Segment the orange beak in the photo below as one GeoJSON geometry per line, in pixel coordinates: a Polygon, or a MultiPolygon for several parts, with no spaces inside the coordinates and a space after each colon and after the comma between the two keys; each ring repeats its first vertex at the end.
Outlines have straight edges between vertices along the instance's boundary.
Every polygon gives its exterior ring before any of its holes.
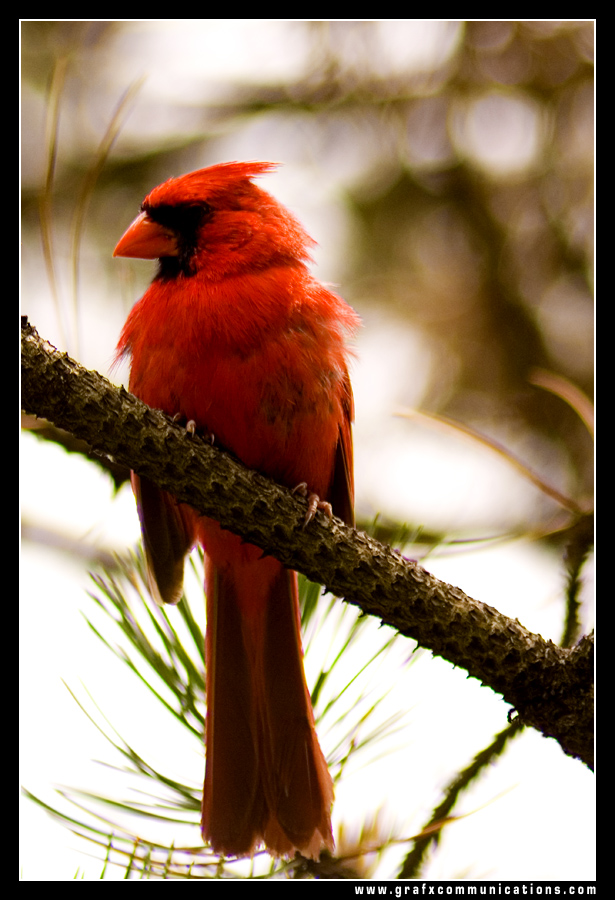
{"type": "Polygon", "coordinates": [[[146,212],[142,212],[132,223],[120,239],[113,252],[113,257],[125,257],[145,259],[152,259],[179,256],[176,237],[172,231],[164,228],[150,219],[146,212]]]}

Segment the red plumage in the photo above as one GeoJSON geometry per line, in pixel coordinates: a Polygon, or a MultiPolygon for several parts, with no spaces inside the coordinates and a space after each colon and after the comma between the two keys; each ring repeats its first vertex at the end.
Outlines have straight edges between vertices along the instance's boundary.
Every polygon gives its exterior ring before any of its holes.
{"type": "MultiPolygon", "coordinates": [[[[140,215],[118,243],[114,255],[159,259],[159,273],[131,312],[120,337],[117,354],[131,356],[130,390],[151,406],[192,421],[245,463],[291,488],[303,482],[349,524],[353,522],[352,438],[353,401],[347,368],[347,338],[360,324],[357,316],[345,302],[312,277],[306,266],[312,241],[293,215],[250,180],[275,168],[272,163],[236,162],[213,166],[164,182],[145,198],[140,215]]],[[[262,841],[274,856],[299,852],[317,859],[322,847],[333,848],[330,819],[333,785],[316,736],[310,699],[303,670],[296,574],[191,509],[133,474],[152,591],[158,600],[174,603],[181,598],[184,556],[197,541],[204,546],[206,560],[207,630],[207,709],[206,764],[202,824],[203,836],[219,854],[250,855],[262,841]]]]}

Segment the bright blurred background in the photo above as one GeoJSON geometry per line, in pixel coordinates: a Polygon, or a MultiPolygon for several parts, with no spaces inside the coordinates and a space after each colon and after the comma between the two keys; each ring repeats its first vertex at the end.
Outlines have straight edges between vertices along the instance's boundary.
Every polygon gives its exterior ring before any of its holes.
{"type": "MultiPolygon", "coordinates": [[[[86,365],[108,376],[116,342],[128,311],[152,277],[152,263],[111,259],[113,248],[150,188],[170,177],[221,161],[262,159],[281,163],[277,172],[258,182],[292,210],[316,240],[314,273],[341,293],[363,318],[352,375],[356,403],[355,460],[359,528],[378,522],[377,534],[400,545],[400,527],[416,540],[403,549],[438,576],[559,643],[565,619],[566,552],[575,516],[484,445],[407,412],[415,409],[452,418],[495,439],[584,511],[592,508],[593,450],[579,397],[593,399],[593,43],[594,21],[296,20],[22,21],[22,310],[42,336],[86,365]]],[[[110,477],[92,462],[26,432],[22,438],[21,784],[53,805],[55,783],[96,787],[108,749],[60,682],[88,687],[116,727],[133,725],[129,691],[81,617],[91,609],[89,573],[138,541],[138,521],[128,485],[115,494],[110,477]]],[[[461,821],[448,827],[422,875],[429,878],[586,879],[594,878],[594,778],[581,763],[565,757],[557,744],[526,730],[460,804],[461,821]]],[[[407,727],[391,751],[356,768],[338,788],[333,828],[355,833],[379,811],[380,836],[408,837],[425,825],[446,784],[506,725],[507,705],[451,666],[424,653],[409,667],[402,663],[415,645],[406,641],[379,674],[390,708],[405,711],[407,727]]],[[[101,867],[88,848],[27,801],[22,804],[22,877],[26,880],[71,880],[79,866],[87,879],[97,879],[101,867]]],[[[582,570],[581,634],[593,627],[591,558],[582,570]]],[[[400,844],[381,857],[377,877],[393,876],[410,845],[400,844]]],[[[138,724],[144,749],[161,739],[154,712],[138,724]]],[[[121,369],[110,377],[118,384],[128,373],[121,369]]]]}

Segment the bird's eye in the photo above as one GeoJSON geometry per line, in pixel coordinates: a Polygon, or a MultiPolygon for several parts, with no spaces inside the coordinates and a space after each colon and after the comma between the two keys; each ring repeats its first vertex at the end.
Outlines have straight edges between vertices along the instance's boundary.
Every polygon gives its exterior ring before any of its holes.
{"type": "Polygon", "coordinates": [[[154,207],[145,207],[145,211],[151,219],[165,228],[172,230],[188,244],[195,242],[197,233],[204,220],[212,211],[208,204],[201,203],[197,205],[162,205],[154,207]]]}

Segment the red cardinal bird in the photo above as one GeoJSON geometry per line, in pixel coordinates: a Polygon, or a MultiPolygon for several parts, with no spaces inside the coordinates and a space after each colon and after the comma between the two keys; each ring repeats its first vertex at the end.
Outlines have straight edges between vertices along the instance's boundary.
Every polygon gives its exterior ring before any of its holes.
{"type": "MultiPolygon", "coordinates": [[[[265,162],[230,162],[167,180],[146,196],[139,215],[119,241],[113,256],[159,259],[157,276],[128,317],[118,344],[118,356],[131,356],[130,390],[149,405],[192,422],[248,465],[292,489],[302,482],[348,524],[353,524],[352,439],[353,399],[348,375],[346,338],[360,323],[350,306],[311,276],[305,264],[314,243],[290,212],[250,180],[276,167],[265,162]]],[[[262,841],[275,857],[295,852],[317,859],[322,848],[334,849],[331,827],[332,782],[316,735],[310,697],[304,677],[296,574],[229,532],[133,473],[132,483],[136,495],[152,591],[157,600],[176,604],[182,595],[184,557],[198,540],[205,550],[207,613],[206,661],[207,676],[206,770],[202,811],[202,836],[218,854],[250,856],[262,841]]]]}

